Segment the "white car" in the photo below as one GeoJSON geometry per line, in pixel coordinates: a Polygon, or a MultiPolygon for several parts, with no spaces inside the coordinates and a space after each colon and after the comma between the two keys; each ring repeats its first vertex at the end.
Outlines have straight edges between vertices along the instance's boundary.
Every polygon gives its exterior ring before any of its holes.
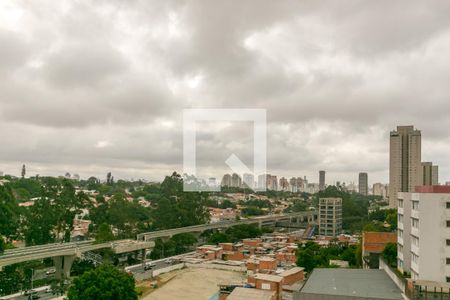
{"type": "Polygon", "coordinates": [[[55,274],[56,273],[56,269],[54,268],[52,269],[50,269],[46,271],[46,275],[49,276],[47,275],[55,274]]]}

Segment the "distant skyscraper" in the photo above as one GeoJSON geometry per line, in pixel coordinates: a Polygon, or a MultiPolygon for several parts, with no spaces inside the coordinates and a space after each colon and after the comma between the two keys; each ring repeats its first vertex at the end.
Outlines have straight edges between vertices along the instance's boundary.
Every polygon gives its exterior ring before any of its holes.
{"type": "Polygon", "coordinates": [[[237,173],[233,173],[231,177],[231,186],[234,187],[241,187],[242,183],[242,179],[241,178],[237,173]]]}
{"type": "Polygon", "coordinates": [[[414,126],[397,126],[397,130],[390,133],[390,170],[389,175],[390,179],[389,186],[389,205],[394,208],[397,207],[397,192],[414,192],[415,186],[419,186],[422,185],[421,145],[421,132],[414,129],[414,126]]]}
{"type": "Polygon", "coordinates": [[[222,179],[221,184],[222,187],[227,186],[227,187],[231,187],[231,175],[229,174],[225,174],[222,179]]]}
{"type": "Polygon", "coordinates": [[[265,190],[267,188],[266,183],[266,174],[261,174],[263,175],[258,175],[258,183],[257,185],[258,189],[263,190],[265,190]]]}
{"type": "Polygon", "coordinates": [[[298,192],[297,181],[298,180],[294,177],[292,177],[289,181],[290,187],[290,191],[296,193],[294,192],[298,192]]]}
{"type": "Polygon", "coordinates": [[[380,183],[376,183],[374,184],[373,185],[373,195],[378,196],[382,196],[384,200],[385,199],[387,198],[387,189],[388,191],[387,185],[380,183]]]}
{"type": "Polygon", "coordinates": [[[254,178],[253,174],[252,174],[247,173],[243,174],[243,183],[244,187],[249,187],[247,188],[253,189],[254,187],[254,178]]]}
{"type": "Polygon", "coordinates": [[[324,190],[325,188],[325,172],[326,171],[322,170],[320,171],[319,172],[319,190],[324,190]]]}
{"type": "Polygon", "coordinates": [[[277,177],[278,176],[274,175],[267,174],[266,177],[266,185],[268,190],[278,190],[278,182],[277,177]]]}
{"type": "Polygon", "coordinates": [[[438,185],[438,167],[437,165],[433,165],[432,162],[422,162],[422,176],[423,180],[422,181],[422,185],[427,185],[425,186],[434,185],[438,185]]]}
{"type": "Polygon", "coordinates": [[[280,190],[284,191],[288,191],[289,189],[289,184],[288,180],[284,177],[282,177],[281,179],[280,177],[279,184],[280,190]]]}
{"type": "Polygon", "coordinates": [[[364,172],[360,172],[362,173],[359,173],[359,179],[358,183],[359,187],[359,193],[366,196],[368,195],[368,174],[364,172]]]}

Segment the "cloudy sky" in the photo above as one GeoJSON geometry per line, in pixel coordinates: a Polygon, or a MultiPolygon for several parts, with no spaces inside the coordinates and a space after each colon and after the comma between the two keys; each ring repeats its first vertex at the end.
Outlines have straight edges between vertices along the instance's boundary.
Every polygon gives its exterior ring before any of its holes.
{"type": "MultiPolygon", "coordinates": [[[[369,182],[388,181],[388,133],[398,125],[413,124],[423,132],[423,158],[441,166],[440,182],[450,180],[450,17],[450,2],[446,1],[260,1],[139,1],[135,0],[99,1],[19,1],[0,0],[0,170],[18,176],[23,162],[28,166],[28,175],[59,175],[67,172],[104,177],[108,170],[117,178],[143,178],[157,180],[174,170],[182,172],[182,115],[185,108],[259,108],[267,110],[268,130],[267,164],[269,172],[282,176],[307,176],[312,181],[318,181],[318,170],[327,169],[327,183],[356,181],[358,171],[369,171],[369,182]]],[[[223,161],[234,152],[246,163],[251,164],[252,132],[249,122],[211,124],[199,127],[197,163],[205,169],[219,174],[229,170],[223,161]]]]}

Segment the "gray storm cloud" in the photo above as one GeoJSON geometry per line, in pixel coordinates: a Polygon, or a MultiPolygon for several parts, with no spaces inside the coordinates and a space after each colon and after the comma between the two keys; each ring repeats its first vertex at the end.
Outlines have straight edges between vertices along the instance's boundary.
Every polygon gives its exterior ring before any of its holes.
{"type": "MultiPolygon", "coordinates": [[[[184,108],[267,108],[268,126],[268,169],[280,176],[308,176],[314,182],[318,169],[327,169],[329,181],[356,181],[358,171],[369,171],[369,181],[388,181],[388,133],[398,124],[413,124],[423,131],[423,158],[440,165],[441,181],[448,180],[450,173],[450,138],[446,130],[450,125],[449,95],[450,61],[450,3],[443,1],[348,1],[344,3],[332,1],[137,1],[85,1],[8,2],[0,5],[0,140],[0,170],[18,175],[23,162],[29,165],[29,173],[59,175],[66,172],[102,176],[111,169],[117,177],[158,179],[174,170],[182,171],[182,113],[184,108]]],[[[220,128],[209,126],[199,132],[199,163],[220,173],[229,171],[223,161],[234,151],[246,162],[251,161],[251,142],[246,125],[220,128]]]]}

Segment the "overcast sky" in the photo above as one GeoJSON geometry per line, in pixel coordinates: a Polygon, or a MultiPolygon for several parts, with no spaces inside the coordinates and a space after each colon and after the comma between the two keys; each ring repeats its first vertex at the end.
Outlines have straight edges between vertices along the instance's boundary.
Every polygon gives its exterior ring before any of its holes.
{"type": "MultiPolygon", "coordinates": [[[[261,108],[267,110],[268,146],[267,164],[269,172],[288,177],[305,175],[312,181],[318,182],[318,169],[327,170],[327,183],[357,181],[358,171],[369,172],[369,182],[388,182],[388,163],[389,131],[400,125],[413,125],[422,130],[422,158],[440,165],[440,182],[450,181],[450,1],[260,1],[111,1],[16,1],[0,0],[0,170],[18,176],[23,162],[28,166],[28,175],[60,175],[66,172],[104,177],[109,170],[118,178],[142,178],[158,180],[175,170],[182,172],[182,112],[188,108],[261,108]]],[[[244,123],[207,124],[200,129],[197,140],[199,165],[220,174],[229,170],[223,161],[234,152],[246,163],[251,163],[252,135],[251,125],[244,123]]]]}

